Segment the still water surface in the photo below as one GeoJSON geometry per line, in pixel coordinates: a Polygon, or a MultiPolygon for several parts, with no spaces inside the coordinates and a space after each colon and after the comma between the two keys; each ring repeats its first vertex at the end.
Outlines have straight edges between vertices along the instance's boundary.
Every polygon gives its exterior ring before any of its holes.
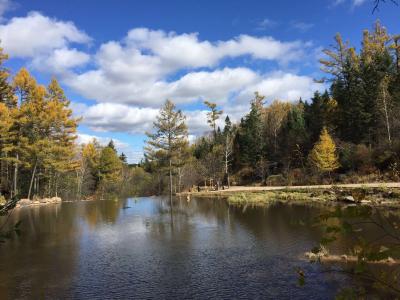
{"type": "Polygon", "coordinates": [[[74,202],[15,210],[12,215],[12,222],[22,220],[22,235],[11,240],[0,246],[0,299],[143,299],[147,298],[164,299],[190,298],[201,299],[213,298],[224,299],[252,298],[265,299],[331,299],[339,289],[350,282],[347,278],[323,272],[323,267],[302,260],[302,254],[317,244],[321,235],[320,228],[312,226],[312,219],[326,208],[307,205],[276,204],[263,208],[241,208],[229,206],[224,200],[212,199],[175,199],[172,217],[169,210],[168,199],[152,197],[148,198],[133,198],[117,201],[74,202]],[[303,268],[307,276],[306,286],[297,286],[297,267],[303,268]]]}

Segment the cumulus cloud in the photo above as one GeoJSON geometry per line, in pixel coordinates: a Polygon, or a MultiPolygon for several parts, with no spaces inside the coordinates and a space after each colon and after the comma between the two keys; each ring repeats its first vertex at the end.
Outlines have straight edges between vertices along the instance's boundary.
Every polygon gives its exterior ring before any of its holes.
{"type": "Polygon", "coordinates": [[[172,68],[213,66],[221,59],[225,57],[235,57],[245,55],[249,55],[257,59],[262,59],[282,61],[286,62],[292,60],[300,59],[303,52],[303,43],[299,41],[289,42],[282,42],[270,37],[255,37],[247,35],[241,35],[231,40],[214,42],[206,41],[199,41],[197,33],[183,34],[178,35],[174,32],[167,32],[160,30],[152,30],[145,28],[136,28],[129,31],[126,41],[128,47],[149,51],[153,54],[162,59],[166,64],[172,68]]]}
{"type": "Polygon", "coordinates": [[[2,42],[2,46],[11,57],[32,58],[42,55],[52,54],[53,50],[67,47],[71,43],[77,43],[82,44],[90,42],[90,37],[84,32],[80,30],[71,22],[65,22],[45,16],[38,12],[31,12],[25,17],[15,17],[5,24],[0,25],[0,37],[2,42]]]}
{"type": "Polygon", "coordinates": [[[276,72],[270,74],[266,74],[260,81],[253,85],[249,85],[237,98],[238,101],[242,103],[247,102],[253,95],[255,90],[264,95],[269,100],[273,100],[278,99],[288,101],[296,101],[301,97],[304,99],[308,99],[313,95],[314,91],[324,89],[324,85],[316,82],[311,77],[298,75],[290,73],[276,72]]]}
{"type": "Polygon", "coordinates": [[[80,110],[80,114],[83,118],[83,123],[90,127],[92,130],[105,132],[108,131],[120,132],[139,133],[139,134],[151,129],[152,123],[158,113],[159,109],[133,107],[121,104],[111,103],[102,103],[89,106],[85,106],[81,104],[78,108],[80,110]]]}
{"type": "MultiPolygon", "coordinates": [[[[242,89],[229,101],[219,103],[224,112],[224,116],[220,120],[219,126],[223,127],[223,119],[227,113],[233,121],[239,121],[242,116],[248,112],[250,100],[254,97],[254,92],[257,91],[266,96],[267,102],[277,99],[285,101],[296,101],[300,98],[307,99],[311,97],[316,90],[323,90],[324,86],[315,82],[311,77],[305,76],[301,76],[289,73],[275,72],[276,73],[266,74],[262,76],[258,75],[253,82],[242,89]]],[[[130,105],[107,102],[88,106],[81,104],[73,104],[73,108],[83,117],[83,123],[96,131],[103,131],[126,132],[136,134],[141,134],[152,129],[152,124],[160,109],[145,107],[139,107],[130,105]]],[[[190,134],[195,135],[201,134],[210,130],[207,121],[207,111],[198,109],[184,111],[186,116],[190,134]]],[[[198,95],[200,91],[190,90],[194,95],[198,95]]],[[[182,93],[181,89],[176,89],[182,93]]],[[[200,77],[199,82],[203,81],[200,77]]],[[[206,78],[204,82],[208,82],[206,78]]]]}
{"type": "Polygon", "coordinates": [[[51,54],[44,56],[43,54],[32,59],[32,65],[38,70],[62,75],[69,72],[70,69],[76,67],[85,65],[90,60],[90,56],[86,53],[76,49],[61,48],[59,49],[55,49],[51,54]]]}
{"type": "Polygon", "coordinates": [[[230,40],[213,42],[205,40],[201,41],[196,33],[180,34],[144,28],[136,28],[129,31],[126,37],[122,42],[110,41],[101,45],[95,56],[96,68],[66,78],[65,82],[76,91],[86,97],[101,102],[115,102],[135,105],[158,106],[167,98],[171,98],[178,103],[185,103],[205,98],[215,101],[225,101],[232,92],[236,93],[246,86],[254,83],[258,76],[254,71],[244,67],[236,68],[219,68],[219,63],[226,57],[238,57],[247,55],[255,59],[274,61],[280,63],[286,63],[304,58],[304,49],[310,48],[311,44],[298,41],[290,42],[282,42],[270,37],[255,37],[247,35],[241,35],[230,40]],[[184,75],[175,79],[175,73],[184,71],[184,75]]]}
{"type": "MultiPolygon", "coordinates": [[[[16,17],[0,26],[0,37],[2,45],[11,57],[26,58],[38,71],[45,71],[59,75],[64,83],[85,98],[96,101],[94,105],[72,103],[75,114],[83,116],[83,123],[95,131],[125,132],[135,134],[141,134],[150,129],[159,108],[166,99],[170,99],[179,104],[185,105],[205,100],[216,102],[234,120],[238,120],[248,109],[248,104],[255,91],[259,91],[269,99],[296,100],[301,97],[307,98],[311,96],[314,90],[322,88],[311,77],[298,75],[288,72],[267,73],[254,70],[247,66],[237,67],[224,67],[225,59],[242,57],[272,62],[275,69],[295,61],[302,62],[313,49],[312,43],[300,41],[283,42],[268,36],[257,37],[244,34],[231,39],[217,41],[201,40],[197,33],[178,33],[144,28],[133,28],[122,41],[109,41],[100,45],[92,56],[85,52],[78,45],[85,45],[91,42],[91,38],[72,23],[50,18],[37,12],[31,12],[25,17],[16,17]],[[86,64],[86,68],[77,70],[86,64]]],[[[208,131],[205,109],[185,111],[190,134],[195,135],[208,131]]],[[[245,66],[244,60],[237,61],[245,66]]],[[[268,25],[267,18],[262,24],[268,25]]]]}
{"type": "Polygon", "coordinates": [[[92,71],[66,79],[66,83],[81,94],[90,99],[95,99],[101,102],[115,102],[146,106],[159,107],[166,99],[171,98],[176,103],[188,103],[200,99],[207,99],[213,101],[225,102],[231,93],[239,91],[248,85],[256,82],[258,75],[252,70],[245,68],[225,68],[220,70],[193,72],[187,74],[175,81],[169,82],[163,80],[146,82],[124,81],[115,81],[111,80],[101,71],[92,71]]]}
{"type": "MultiPolygon", "coordinates": [[[[76,104],[76,103],[71,106],[79,112],[75,114],[83,118],[82,122],[94,131],[103,132],[125,132],[135,134],[142,134],[153,129],[153,123],[160,109],[144,108],[135,107],[121,104],[109,103],[102,103],[91,106],[87,106],[83,104],[76,104]]],[[[195,110],[193,111],[185,111],[186,121],[189,129],[189,133],[195,135],[201,134],[211,129],[207,123],[207,110],[195,110]]]]}

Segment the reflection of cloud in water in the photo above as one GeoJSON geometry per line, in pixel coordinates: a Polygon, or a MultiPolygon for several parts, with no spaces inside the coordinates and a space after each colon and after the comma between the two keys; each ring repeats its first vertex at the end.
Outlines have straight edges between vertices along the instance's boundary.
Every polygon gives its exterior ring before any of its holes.
{"type": "Polygon", "coordinates": [[[145,234],[148,229],[145,225],[145,222],[142,217],[133,217],[127,222],[123,224],[109,225],[105,224],[101,225],[91,232],[93,241],[98,244],[99,247],[107,247],[108,245],[117,243],[131,239],[136,237],[134,235],[141,235],[145,234]]]}

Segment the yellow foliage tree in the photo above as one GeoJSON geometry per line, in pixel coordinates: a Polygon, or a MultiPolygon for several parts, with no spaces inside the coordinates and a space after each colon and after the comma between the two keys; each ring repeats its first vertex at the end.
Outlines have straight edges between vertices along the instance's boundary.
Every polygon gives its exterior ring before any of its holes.
{"type": "Polygon", "coordinates": [[[319,140],[314,146],[309,156],[309,160],[311,164],[321,172],[330,172],[336,170],[340,166],[336,152],[336,146],[333,140],[327,130],[325,126],[321,132],[319,140]]]}

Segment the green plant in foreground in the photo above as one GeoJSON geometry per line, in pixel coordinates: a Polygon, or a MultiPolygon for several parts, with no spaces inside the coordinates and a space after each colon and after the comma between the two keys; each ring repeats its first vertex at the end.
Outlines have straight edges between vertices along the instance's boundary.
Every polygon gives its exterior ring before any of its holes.
{"type": "MultiPolygon", "coordinates": [[[[324,234],[320,242],[320,246],[316,247],[311,251],[314,253],[319,253],[329,245],[338,240],[345,237],[350,238],[353,242],[353,247],[349,254],[356,257],[354,262],[348,262],[339,268],[333,265],[327,266],[324,272],[343,273],[362,280],[371,284],[370,286],[381,292],[396,296],[400,296],[400,270],[397,262],[400,257],[400,233],[398,221],[398,213],[382,209],[375,206],[369,206],[355,205],[357,206],[337,207],[330,211],[319,216],[316,221],[316,225],[324,229],[324,234]],[[368,232],[377,232],[377,235],[363,234],[368,227],[368,232]],[[381,268],[376,267],[376,262],[380,263],[381,268]]],[[[316,261],[322,263],[320,259],[316,261]]]]}

